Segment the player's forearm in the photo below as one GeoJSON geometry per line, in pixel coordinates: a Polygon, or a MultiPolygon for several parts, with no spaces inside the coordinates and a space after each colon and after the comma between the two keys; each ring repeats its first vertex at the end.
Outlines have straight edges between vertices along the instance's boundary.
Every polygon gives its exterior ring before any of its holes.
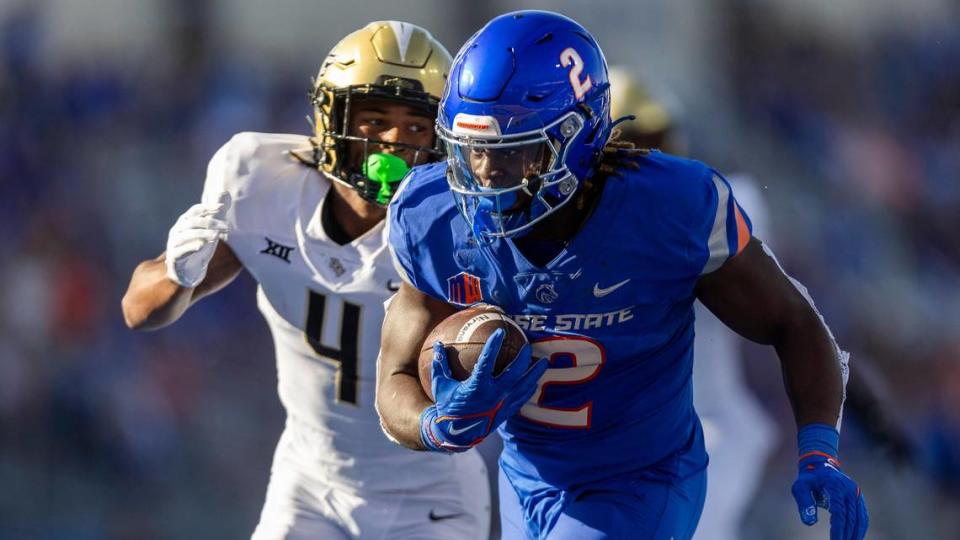
{"type": "Polygon", "coordinates": [[[843,380],[838,348],[808,295],[805,287],[785,274],[769,249],[754,237],[742,252],[728,261],[718,270],[702,277],[697,285],[697,297],[722,321],[741,335],[755,342],[774,346],[780,358],[786,388],[799,426],[815,423],[837,425],[843,398],[843,380]]]}
{"type": "Polygon", "coordinates": [[[780,359],[786,388],[798,427],[818,422],[832,426],[836,425],[840,415],[843,398],[843,379],[837,350],[821,318],[809,307],[782,327],[773,343],[780,359]]]}
{"type": "Polygon", "coordinates": [[[205,278],[195,288],[184,287],[169,279],[164,253],[154,259],[142,262],[134,271],[129,287],[122,301],[122,307],[125,321],[128,327],[139,330],[152,330],[161,328],[174,322],[195,302],[208,295],[218,291],[231,282],[243,270],[243,265],[225,242],[219,242],[207,266],[205,278]]]}
{"type": "Polygon", "coordinates": [[[381,336],[381,354],[378,365],[376,406],[384,430],[399,444],[414,450],[426,450],[421,438],[420,423],[421,414],[433,403],[425,393],[419,379],[419,356],[426,336],[440,321],[454,312],[454,308],[419,291],[407,283],[403,283],[398,293],[388,303],[381,336]]]}
{"type": "Polygon", "coordinates": [[[423,391],[418,379],[405,372],[384,373],[384,377],[377,394],[377,410],[380,416],[383,427],[399,444],[414,450],[427,450],[421,441],[420,422],[420,415],[431,403],[423,391]]]}
{"type": "Polygon", "coordinates": [[[130,283],[121,303],[125,322],[129,328],[139,330],[154,330],[170,324],[177,320],[190,305],[194,289],[182,287],[168,278],[163,254],[155,259],[145,261],[139,264],[132,275],[130,283]]]}

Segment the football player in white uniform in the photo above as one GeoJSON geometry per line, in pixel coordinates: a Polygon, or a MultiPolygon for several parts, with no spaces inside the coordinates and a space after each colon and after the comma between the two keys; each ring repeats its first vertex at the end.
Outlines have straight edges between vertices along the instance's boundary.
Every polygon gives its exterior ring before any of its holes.
{"type": "Polygon", "coordinates": [[[185,212],[170,231],[165,254],[138,265],[123,301],[124,318],[130,328],[156,329],[176,321],[191,304],[227,285],[245,267],[258,282],[257,301],[275,341],[280,399],[287,412],[287,422],[276,451],[262,514],[253,539],[340,538],[487,538],[489,529],[489,492],[484,465],[475,452],[455,456],[409,452],[389,442],[382,433],[374,407],[375,374],[384,304],[400,284],[389,255],[384,227],[385,206],[408,167],[441,158],[433,129],[439,99],[451,61],[448,51],[425,30],[407,22],[374,22],[342,39],[325,59],[313,88],[315,135],[239,133],[211,158],[201,202],[185,212]]]}

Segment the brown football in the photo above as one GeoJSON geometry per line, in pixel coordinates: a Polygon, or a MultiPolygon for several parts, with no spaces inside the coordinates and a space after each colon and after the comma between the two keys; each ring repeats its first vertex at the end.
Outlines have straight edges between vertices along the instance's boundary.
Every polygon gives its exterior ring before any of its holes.
{"type": "Polygon", "coordinates": [[[419,375],[422,386],[430,400],[434,399],[431,388],[432,374],[433,344],[438,340],[444,344],[451,373],[455,379],[463,381],[469,377],[489,336],[498,328],[503,328],[506,333],[494,366],[494,376],[499,375],[527,342],[527,338],[519,326],[499,309],[488,305],[478,305],[455,313],[442,321],[434,328],[424,341],[419,358],[419,375]]]}

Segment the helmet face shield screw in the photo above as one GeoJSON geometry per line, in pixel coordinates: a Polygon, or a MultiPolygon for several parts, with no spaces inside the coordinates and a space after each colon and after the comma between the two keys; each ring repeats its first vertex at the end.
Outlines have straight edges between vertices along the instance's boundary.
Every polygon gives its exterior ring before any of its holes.
{"type": "Polygon", "coordinates": [[[568,177],[560,182],[558,186],[560,193],[564,195],[568,195],[573,192],[576,188],[577,183],[575,179],[571,177],[568,177]]]}
{"type": "Polygon", "coordinates": [[[565,137],[570,137],[576,133],[577,129],[576,121],[572,118],[569,118],[563,122],[560,127],[561,134],[565,137]]]}

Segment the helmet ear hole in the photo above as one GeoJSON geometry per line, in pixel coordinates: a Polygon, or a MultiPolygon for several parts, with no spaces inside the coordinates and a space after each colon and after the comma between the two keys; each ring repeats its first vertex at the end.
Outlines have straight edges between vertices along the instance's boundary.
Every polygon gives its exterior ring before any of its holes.
{"type": "Polygon", "coordinates": [[[327,94],[321,90],[319,86],[314,85],[311,91],[309,92],[310,102],[313,106],[317,107],[321,107],[325,105],[327,100],[327,94]]]}

